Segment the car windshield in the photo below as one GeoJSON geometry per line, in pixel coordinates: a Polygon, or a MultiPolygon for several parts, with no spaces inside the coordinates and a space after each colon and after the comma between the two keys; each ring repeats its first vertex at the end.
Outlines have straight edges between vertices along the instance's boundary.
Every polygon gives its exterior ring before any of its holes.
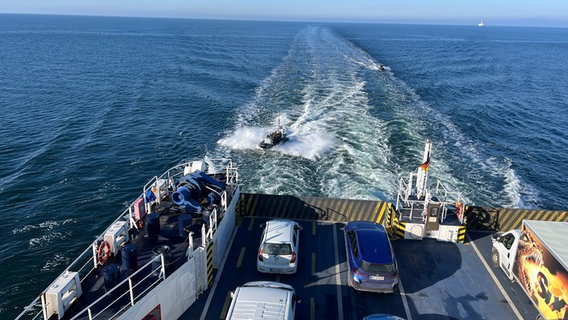
{"type": "Polygon", "coordinates": [[[263,253],[265,253],[271,255],[289,255],[292,253],[292,249],[290,245],[286,243],[282,244],[278,243],[265,243],[263,249],[262,248],[263,253]]]}
{"type": "Polygon", "coordinates": [[[360,269],[367,273],[384,274],[389,274],[394,272],[395,268],[394,269],[394,264],[381,264],[371,263],[364,261],[363,261],[361,266],[360,269]]]}

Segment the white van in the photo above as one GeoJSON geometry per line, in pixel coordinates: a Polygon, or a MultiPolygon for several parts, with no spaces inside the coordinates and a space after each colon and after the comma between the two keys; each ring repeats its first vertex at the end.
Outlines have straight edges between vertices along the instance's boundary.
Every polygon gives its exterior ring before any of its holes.
{"type": "Polygon", "coordinates": [[[232,319],[294,319],[296,304],[299,300],[292,286],[278,282],[264,281],[257,281],[253,282],[249,282],[238,288],[231,294],[232,300],[226,318],[227,320],[232,319]]]}

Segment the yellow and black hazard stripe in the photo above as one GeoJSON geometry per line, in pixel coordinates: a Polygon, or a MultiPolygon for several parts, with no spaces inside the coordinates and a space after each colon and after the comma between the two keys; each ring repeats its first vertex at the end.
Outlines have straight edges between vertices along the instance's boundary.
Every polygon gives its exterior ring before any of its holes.
{"type": "Polygon", "coordinates": [[[470,230],[495,231],[503,231],[520,228],[523,220],[559,221],[568,222],[568,213],[564,211],[542,210],[524,209],[498,208],[481,207],[477,206],[472,206],[467,208],[466,212],[467,224],[467,229],[470,230]]]}
{"type": "Polygon", "coordinates": [[[457,242],[464,243],[465,241],[466,230],[466,226],[464,225],[460,226],[459,225],[458,231],[457,242]]]}
{"type": "Polygon", "coordinates": [[[208,285],[211,285],[213,281],[213,248],[214,244],[213,241],[210,241],[207,246],[206,252],[207,274],[208,285]]]}

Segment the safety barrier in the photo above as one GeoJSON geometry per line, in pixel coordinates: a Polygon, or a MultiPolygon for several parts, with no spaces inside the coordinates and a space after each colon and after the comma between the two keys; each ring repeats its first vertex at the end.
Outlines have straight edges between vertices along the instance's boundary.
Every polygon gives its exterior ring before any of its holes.
{"type": "MultiPolygon", "coordinates": [[[[404,237],[406,227],[405,223],[398,220],[392,203],[385,201],[362,200],[352,199],[339,199],[320,197],[309,197],[285,195],[276,195],[241,193],[239,202],[237,204],[237,225],[241,220],[243,216],[250,216],[272,218],[284,218],[302,220],[316,220],[342,222],[358,220],[372,221],[384,224],[391,237],[404,237]]],[[[520,227],[523,219],[534,220],[568,221],[568,213],[564,211],[556,211],[521,209],[494,208],[475,206],[467,206],[465,210],[466,226],[460,228],[458,234],[458,242],[464,242],[466,230],[493,231],[507,230],[520,227]]]]}
{"type": "Polygon", "coordinates": [[[372,221],[380,223],[384,223],[387,211],[392,209],[392,205],[384,201],[380,201],[349,199],[337,199],[321,197],[307,197],[284,195],[248,194],[242,193],[239,201],[237,213],[238,216],[251,216],[260,217],[283,218],[302,220],[317,220],[343,222],[358,220],[372,221]]]}
{"type": "Polygon", "coordinates": [[[523,220],[534,220],[557,221],[568,221],[568,213],[565,211],[539,210],[525,209],[495,208],[475,206],[471,206],[466,209],[467,226],[467,230],[493,231],[502,231],[520,228],[523,220]]]}

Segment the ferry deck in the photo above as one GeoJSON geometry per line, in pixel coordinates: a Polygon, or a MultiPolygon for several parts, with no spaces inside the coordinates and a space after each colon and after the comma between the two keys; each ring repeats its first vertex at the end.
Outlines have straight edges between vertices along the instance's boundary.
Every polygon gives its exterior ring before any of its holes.
{"type": "Polygon", "coordinates": [[[342,229],[345,223],[313,220],[298,220],[303,228],[300,238],[299,266],[296,275],[266,275],[256,271],[256,256],[262,229],[260,225],[271,217],[249,217],[244,218],[235,232],[230,249],[221,267],[215,271],[215,282],[180,319],[224,319],[231,299],[230,292],[246,282],[261,280],[278,281],[292,285],[301,299],[296,310],[296,319],[361,319],[368,314],[387,313],[409,319],[535,319],[538,313],[518,284],[509,282],[500,270],[493,269],[490,264],[491,232],[479,231],[468,231],[465,243],[442,242],[431,239],[416,240],[400,239],[392,241],[399,265],[401,284],[396,294],[380,294],[357,291],[347,285],[346,274],[346,255],[342,229]]]}

